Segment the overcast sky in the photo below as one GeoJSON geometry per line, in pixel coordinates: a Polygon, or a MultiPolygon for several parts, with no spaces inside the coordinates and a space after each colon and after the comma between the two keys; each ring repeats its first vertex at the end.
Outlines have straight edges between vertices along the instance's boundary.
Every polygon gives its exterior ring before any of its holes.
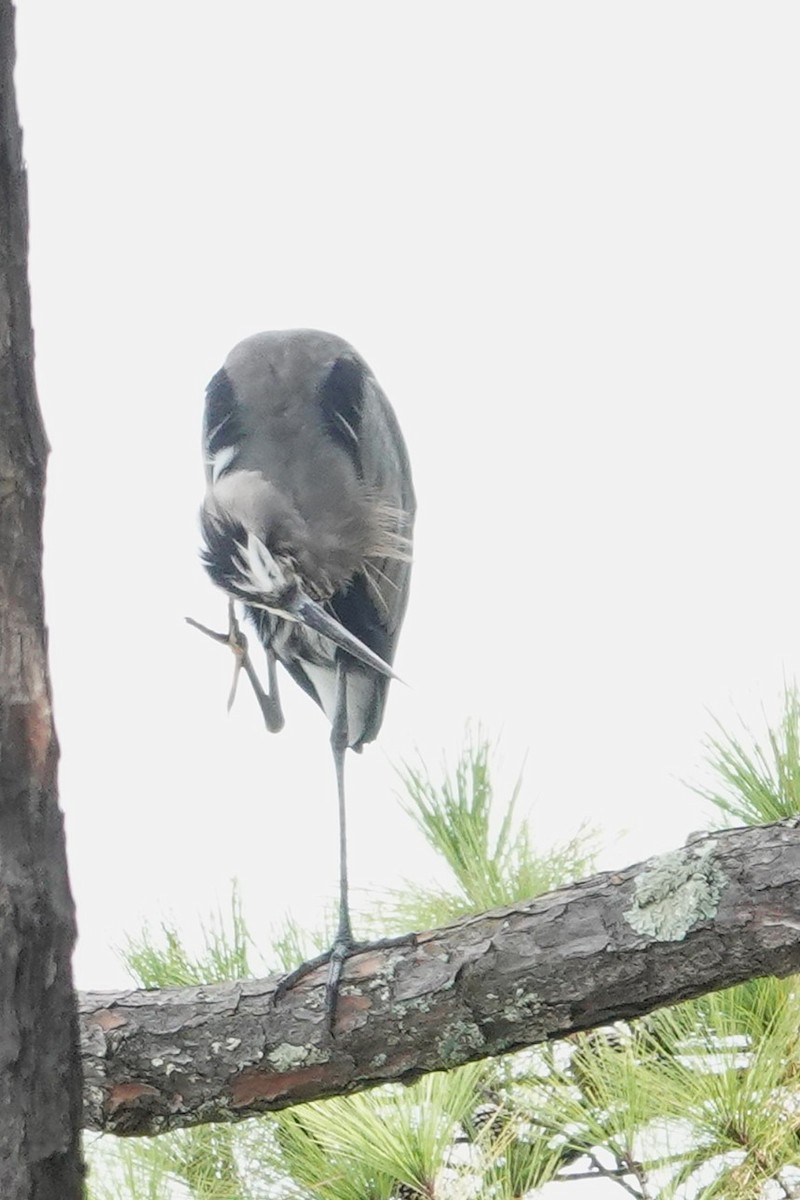
{"type": "Polygon", "coordinates": [[[286,730],[270,738],[246,689],[227,718],[230,656],[183,624],[186,613],[222,628],[225,606],[196,561],[202,480],[199,440],[204,386],[234,342],[260,329],[314,326],[342,334],[366,357],[393,403],[410,446],[419,506],[412,598],[396,664],[408,687],[393,686],[381,740],[350,763],[352,873],[358,905],[368,887],[429,876],[431,864],[398,808],[393,764],[420,751],[433,763],[458,751],[468,718],[501,738],[502,778],[511,780],[526,753],[526,793],[545,841],[594,822],[607,833],[606,865],[619,865],[679,843],[708,816],[681,780],[698,780],[709,709],[726,721],[776,713],[783,680],[800,672],[797,483],[800,290],[799,11],[794,3],[337,3],[21,0],[18,17],[18,84],[31,196],[31,271],[40,397],[52,446],[46,533],[46,589],[67,838],[81,934],[75,966],[80,987],[112,987],[127,980],[112,950],[126,932],[171,913],[188,931],[225,896],[235,875],[258,937],[289,912],[314,925],[336,889],[335,804],[325,718],[285,679],[286,730]]]}

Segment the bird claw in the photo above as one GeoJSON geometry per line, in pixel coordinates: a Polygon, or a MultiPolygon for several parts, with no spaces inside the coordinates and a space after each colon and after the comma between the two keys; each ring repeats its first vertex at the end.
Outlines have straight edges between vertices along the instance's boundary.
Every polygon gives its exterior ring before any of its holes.
{"type": "Polygon", "coordinates": [[[227,711],[231,712],[237,693],[239,678],[243,667],[249,662],[248,649],[248,642],[237,621],[232,605],[229,605],[229,628],[227,633],[220,633],[210,629],[192,618],[186,616],[187,623],[221,644],[227,644],[234,655],[235,661],[233,679],[227,702],[227,711]]]}
{"type": "Polygon", "coordinates": [[[308,960],[281,977],[273,995],[273,1004],[277,1004],[295,985],[317,968],[328,962],[328,972],[325,983],[324,1002],[324,1019],[327,1032],[332,1038],[338,997],[338,989],[345,959],[354,951],[363,947],[367,943],[357,943],[351,940],[345,942],[338,937],[331,948],[312,959],[308,960]]]}
{"type": "Polygon", "coordinates": [[[278,732],[283,727],[284,721],[277,690],[277,682],[274,671],[274,661],[269,658],[270,684],[270,693],[264,692],[249,656],[248,641],[238,622],[231,602],[229,602],[229,627],[227,633],[220,633],[207,627],[190,617],[185,618],[187,623],[217,642],[228,646],[234,654],[235,660],[234,674],[227,702],[227,711],[230,712],[236,698],[240,674],[243,669],[249,679],[269,732],[278,732]]]}
{"type": "Polygon", "coordinates": [[[190,617],[185,618],[186,623],[202,632],[216,641],[223,644],[228,643],[229,639],[229,634],[216,632],[207,627],[190,617]]]}
{"type": "Polygon", "coordinates": [[[298,966],[280,978],[273,994],[273,1005],[277,1005],[294,986],[319,967],[327,963],[328,969],[325,985],[323,1006],[325,1026],[329,1035],[333,1037],[340,982],[345,961],[352,955],[363,950],[380,950],[403,944],[412,944],[417,940],[414,932],[370,941],[358,941],[338,935],[330,949],[298,966]]]}
{"type": "Polygon", "coordinates": [[[242,663],[241,659],[238,655],[235,663],[232,682],[226,706],[227,712],[230,713],[234,704],[237,692],[238,683],[242,668],[242,663]]]}
{"type": "Polygon", "coordinates": [[[229,620],[228,643],[234,655],[235,660],[233,678],[227,704],[227,713],[231,711],[236,697],[239,679],[243,666],[249,661],[248,652],[248,642],[237,621],[232,604],[229,604],[229,620]]]}

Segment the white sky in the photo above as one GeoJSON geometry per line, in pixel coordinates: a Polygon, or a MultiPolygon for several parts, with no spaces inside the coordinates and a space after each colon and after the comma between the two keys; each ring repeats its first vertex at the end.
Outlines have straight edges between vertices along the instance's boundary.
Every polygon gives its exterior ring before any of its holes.
{"type": "Polygon", "coordinates": [[[797,150],[799,8],[793,3],[352,3],[22,0],[18,17],[18,84],[31,192],[32,282],[40,396],[51,441],[46,580],[64,809],[80,930],[76,981],[94,989],[128,982],[111,946],[167,913],[189,930],[226,896],[235,875],[257,935],[288,911],[313,924],[336,889],[335,806],[325,718],[285,679],[286,731],[270,738],[246,689],[227,719],[230,656],[183,625],[185,613],[222,628],[224,605],[196,561],[202,478],[199,437],[204,385],[236,340],[260,329],[313,325],[343,334],[366,356],[396,408],[411,451],[419,503],[415,580],[396,668],[410,687],[394,687],[380,742],[349,762],[352,875],[357,888],[427,877],[432,865],[399,811],[392,765],[420,748],[432,763],[458,750],[467,718],[499,736],[508,780],[527,751],[526,794],[548,839],[592,821],[609,833],[605,865],[619,865],[681,842],[707,815],[680,779],[697,779],[709,716],[776,714],[783,679],[800,673],[797,489],[800,284],[800,161],[797,150]]]}

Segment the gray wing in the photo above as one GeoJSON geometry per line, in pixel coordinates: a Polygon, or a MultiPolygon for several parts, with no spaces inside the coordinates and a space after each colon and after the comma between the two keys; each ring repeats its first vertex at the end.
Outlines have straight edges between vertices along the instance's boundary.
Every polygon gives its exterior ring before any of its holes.
{"type": "MultiPolygon", "coordinates": [[[[392,664],[409,594],[413,527],[416,504],[407,449],[394,412],[367,365],[355,353],[337,360],[321,389],[321,406],[330,436],[337,439],[350,458],[363,483],[384,510],[388,536],[386,553],[370,556],[348,586],[337,593],[329,602],[331,610],[350,631],[387,662],[392,664]]],[[[353,669],[348,690],[348,715],[355,749],[375,738],[381,725],[389,680],[360,667],[353,669]]]]}

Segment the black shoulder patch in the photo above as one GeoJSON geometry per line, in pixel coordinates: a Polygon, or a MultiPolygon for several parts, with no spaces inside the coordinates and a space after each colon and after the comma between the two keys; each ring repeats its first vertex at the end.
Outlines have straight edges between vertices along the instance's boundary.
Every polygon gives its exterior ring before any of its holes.
{"type": "Polygon", "coordinates": [[[382,621],[377,607],[370,595],[366,579],[363,574],[359,574],[350,582],[349,586],[333,596],[329,602],[329,606],[340,622],[363,643],[387,662],[391,662],[389,656],[392,651],[391,639],[382,621]]]}
{"type": "MultiPolygon", "coordinates": [[[[329,606],[344,626],[385,661],[391,665],[394,650],[393,641],[370,594],[365,575],[359,574],[351,582],[348,588],[336,594],[329,602],[329,606]]],[[[364,714],[364,725],[360,740],[352,744],[352,748],[359,753],[363,745],[376,739],[381,724],[389,680],[384,676],[367,669],[366,673],[371,677],[368,706],[364,714]]],[[[343,651],[337,650],[336,657],[343,655],[348,656],[343,651]]]]}
{"type": "Polygon", "coordinates": [[[206,389],[206,403],[204,419],[204,435],[205,447],[208,457],[212,457],[227,448],[237,446],[241,440],[241,430],[239,416],[233,387],[230,378],[223,367],[212,378],[206,389]]]}
{"type": "Polygon", "coordinates": [[[334,363],[320,387],[320,402],[323,419],[330,439],[347,451],[360,473],[359,438],[360,434],[364,396],[364,366],[351,357],[340,357],[334,363]]]}

